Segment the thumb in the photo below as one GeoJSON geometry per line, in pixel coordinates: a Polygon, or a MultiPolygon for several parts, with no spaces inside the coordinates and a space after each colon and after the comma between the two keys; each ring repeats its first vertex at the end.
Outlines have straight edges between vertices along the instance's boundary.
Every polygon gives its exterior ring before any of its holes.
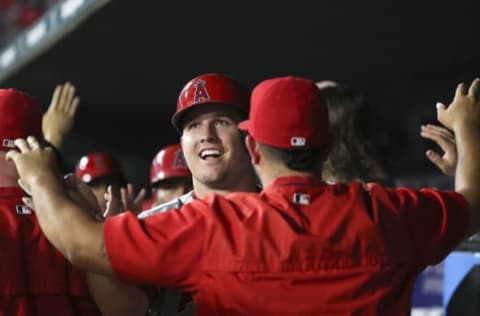
{"type": "Polygon", "coordinates": [[[443,124],[444,124],[444,119],[446,108],[446,107],[443,103],[437,102],[436,104],[437,116],[437,120],[443,124]]]}

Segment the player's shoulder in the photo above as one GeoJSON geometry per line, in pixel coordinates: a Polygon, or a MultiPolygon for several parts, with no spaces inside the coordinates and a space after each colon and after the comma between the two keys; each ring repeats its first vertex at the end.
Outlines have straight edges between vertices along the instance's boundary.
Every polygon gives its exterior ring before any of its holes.
{"type": "Polygon", "coordinates": [[[194,196],[193,191],[191,191],[181,196],[170,201],[154,207],[148,210],[146,210],[142,212],[137,216],[140,218],[144,218],[155,214],[160,213],[166,212],[172,209],[178,209],[182,207],[182,206],[191,202],[195,199],[194,196]]]}

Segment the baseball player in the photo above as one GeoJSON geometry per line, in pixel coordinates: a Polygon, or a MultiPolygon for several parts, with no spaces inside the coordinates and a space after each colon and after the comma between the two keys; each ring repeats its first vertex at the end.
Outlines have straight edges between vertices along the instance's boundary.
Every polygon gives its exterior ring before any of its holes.
{"type": "Polygon", "coordinates": [[[101,210],[106,210],[106,202],[105,195],[109,186],[111,186],[111,190],[118,191],[118,195],[120,195],[120,188],[126,186],[126,180],[118,164],[111,155],[105,152],[92,152],[80,158],[75,167],[75,175],[90,187],[97,199],[101,210]]]}
{"type": "MultiPolygon", "coordinates": [[[[210,73],[200,75],[189,81],[180,92],[177,103],[177,109],[172,118],[173,125],[181,134],[181,144],[185,160],[192,174],[193,190],[173,200],[143,212],[138,216],[141,218],[172,209],[177,208],[198,198],[205,197],[208,193],[225,194],[238,191],[253,192],[258,190],[257,181],[245,147],[241,131],[237,128],[236,124],[248,116],[249,103],[248,90],[235,80],[223,74],[210,73]]],[[[191,303],[183,310],[185,296],[178,289],[159,289],[160,294],[154,301],[148,312],[153,315],[175,315],[180,308],[182,315],[192,315],[194,307],[191,303]]],[[[135,291],[134,287],[125,286],[113,279],[103,281],[120,296],[130,297],[128,301],[122,301],[124,309],[133,310],[128,315],[142,315],[148,306],[137,308],[144,302],[148,302],[146,295],[141,291],[135,291]]],[[[118,314],[117,308],[118,304],[117,300],[112,300],[113,295],[105,295],[104,300],[100,301],[99,305],[118,314]]]]}
{"type": "Polygon", "coordinates": [[[257,180],[244,145],[241,132],[235,124],[248,117],[249,103],[249,91],[239,83],[226,75],[213,73],[198,75],[188,82],[181,91],[177,101],[177,108],[175,113],[172,117],[172,124],[181,134],[180,142],[185,160],[192,174],[193,190],[177,199],[144,212],[139,215],[143,217],[170,209],[179,207],[195,198],[202,198],[211,193],[226,194],[233,192],[258,192],[257,180]]]}
{"type": "MultiPolygon", "coordinates": [[[[192,201],[196,198],[202,198],[209,194],[214,193],[221,195],[239,191],[250,192],[258,191],[257,180],[244,145],[241,132],[235,124],[248,117],[249,103],[249,91],[239,83],[226,75],[214,73],[206,73],[198,76],[189,81],[181,91],[177,101],[177,108],[175,113],[172,117],[172,124],[181,134],[181,144],[185,160],[192,174],[193,190],[173,200],[143,212],[138,216],[142,218],[174,208],[179,208],[183,205],[192,201]]],[[[183,315],[193,315],[193,305],[189,303],[183,311],[181,304],[185,297],[179,290],[171,289],[160,289],[160,298],[155,300],[150,309],[152,315],[175,315],[180,306],[183,315]]]]}
{"type": "Polygon", "coordinates": [[[64,192],[65,184],[55,171],[55,159],[51,150],[42,148],[34,137],[14,141],[19,150],[12,150],[6,156],[16,164],[22,180],[31,191],[42,229],[51,242],[74,263],[83,268],[103,274],[114,274],[125,281],[177,287],[193,292],[199,315],[330,315],[334,314],[367,315],[407,315],[410,309],[411,290],[414,279],[425,266],[440,261],[466,236],[480,231],[479,209],[480,203],[480,103],[477,96],[480,80],[475,80],[468,89],[462,84],[458,85],[453,102],[447,107],[437,104],[438,120],[454,132],[458,150],[455,192],[429,189],[387,188],[377,184],[364,185],[358,182],[330,185],[321,181],[322,165],[329,148],[328,115],[325,101],[312,81],[294,77],[283,77],[263,81],[253,90],[249,120],[240,123],[239,127],[249,133],[245,141],[251,161],[264,187],[261,193],[237,193],[225,196],[211,194],[202,200],[198,199],[180,208],[141,219],[130,213],[110,217],[103,223],[96,222],[82,205],[69,199],[64,192]]]}
{"type": "Polygon", "coordinates": [[[13,164],[5,160],[6,151],[15,147],[13,143],[15,138],[33,135],[39,139],[43,139],[42,130],[42,112],[29,96],[21,92],[11,89],[0,89],[0,255],[2,259],[0,271],[0,316],[67,316],[100,315],[91,297],[85,280],[84,273],[73,267],[50,243],[41,232],[34,210],[21,200],[25,193],[18,185],[18,175],[13,164]]]}
{"type": "Polygon", "coordinates": [[[184,158],[180,144],[175,144],[167,146],[159,151],[155,156],[152,162],[150,170],[150,181],[152,190],[153,206],[157,206],[175,199],[180,196],[192,190],[192,177],[184,158]]]}

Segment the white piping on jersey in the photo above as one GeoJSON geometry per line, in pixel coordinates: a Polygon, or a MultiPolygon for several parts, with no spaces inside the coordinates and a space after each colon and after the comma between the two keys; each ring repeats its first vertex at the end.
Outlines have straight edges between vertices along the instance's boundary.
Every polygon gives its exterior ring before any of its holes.
{"type": "Polygon", "coordinates": [[[173,200],[154,207],[148,210],[142,211],[138,216],[140,219],[153,215],[157,213],[162,213],[167,211],[171,209],[177,209],[184,205],[185,204],[189,203],[195,199],[194,196],[193,190],[173,200]]]}

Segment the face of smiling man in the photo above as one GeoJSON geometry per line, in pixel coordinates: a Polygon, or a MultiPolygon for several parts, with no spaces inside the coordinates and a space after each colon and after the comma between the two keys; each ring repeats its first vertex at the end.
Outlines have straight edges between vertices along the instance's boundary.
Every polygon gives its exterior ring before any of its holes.
{"type": "Polygon", "coordinates": [[[208,104],[193,108],[184,116],[181,143],[186,161],[192,173],[195,193],[199,198],[213,190],[220,191],[250,191],[255,189],[252,185],[253,170],[244,143],[241,131],[237,127],[237,123],[244,118],[236,110],[224,105],[208,104]]]}

